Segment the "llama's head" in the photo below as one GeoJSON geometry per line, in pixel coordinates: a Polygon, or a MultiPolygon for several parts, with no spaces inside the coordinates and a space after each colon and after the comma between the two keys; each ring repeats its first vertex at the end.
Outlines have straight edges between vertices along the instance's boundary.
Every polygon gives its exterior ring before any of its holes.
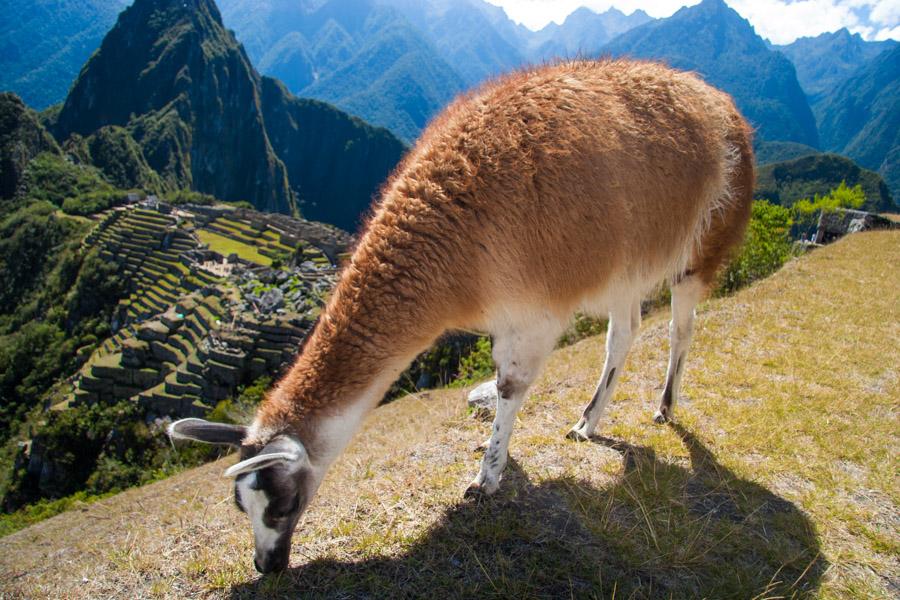
{"type": "Polygon", "coordinates": [[[300,517],[314,494],[318,481],[303,444],[295,437],[283,434],[275,436],[265,445],[243,445],[248,430],[242,426],[210,422],[200,419],[190,418],[173,422],[168,429],[169,437],[176,439],[187,439],[208,443],[241,446],[241,461],[225,470],[225,476],[235,478],[235,504],[250,517],[255,540],[254,566],[263,574],[283,570],[288,566],[292,534],[300,517]]]}

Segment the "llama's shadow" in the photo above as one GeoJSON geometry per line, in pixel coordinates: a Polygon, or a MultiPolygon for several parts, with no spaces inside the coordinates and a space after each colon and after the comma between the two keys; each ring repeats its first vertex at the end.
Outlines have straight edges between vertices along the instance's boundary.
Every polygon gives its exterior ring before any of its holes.
{"type": "Polygon", "coordinates": [[[515,461],[510,460],[500,492],[486,501],[461,503],[448,509],[443,518],[403,554],[348,562],[318,559],[279,576],[262,578],[232,588],[233,598],[274,597],[378,598],[423,597],[445,598],[468,597],[550,598],[573,597],[701,598],[800,597],[815,594],[827,565],[812,523],[797,507],[758,484],[741,479],[723,466],[693,434],[678,425],[672,425],[690,452],[690,469],[659,460],[652,449],[606,438],[594,438],[594,442],[621,453],[625,471],[613,485],[598,487],[568,476],[533,485],[515,461]]]}

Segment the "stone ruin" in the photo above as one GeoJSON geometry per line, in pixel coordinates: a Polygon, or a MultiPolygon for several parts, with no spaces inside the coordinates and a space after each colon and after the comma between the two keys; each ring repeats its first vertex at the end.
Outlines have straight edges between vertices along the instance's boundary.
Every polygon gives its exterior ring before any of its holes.
{"type": "Polygon", "coordinates": [[[849,209],[835,209],[837,210],[823,211],[820,215],[815,236],[812,241],[817,244],[827,244],[850,233],[876,229],[887,229],[900,228],[900,224],[891,220],[876,214],[864,211],[849,209]]]}

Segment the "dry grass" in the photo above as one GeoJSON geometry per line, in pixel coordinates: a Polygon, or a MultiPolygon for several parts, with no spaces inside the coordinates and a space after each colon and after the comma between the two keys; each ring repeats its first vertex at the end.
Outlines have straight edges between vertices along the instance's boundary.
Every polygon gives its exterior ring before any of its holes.
{"type": "Polygon", "coordinates": [[[295,535],[291,570],[282,576],[261,578],[252,570],[250,528],[232,503],[229,483],[219,475],[230,458],[45,521],[1,540],[0,596],[93,598],[106,597],[477,597],[891,598],[900,593],[900,487],[898,483],[900,349],[900,232],[859,233],[793,262],[776,275],[731,298],[706,303],[701,309],[677,427],[657,427],[649,421],[663,375],[667,344],[663,316],[647,319],[596,443],[577,444],[563,439],[589,394],[602,360],[602,338],[592,338],[556,352],[523,410],[511,448],[511,460],[499,496],[479,504],[461,500],[461,493],[478,467],[473,448],[487,435],[489,425],[469,418],[459,389],[407,397],[376,411],[330,474],[295,535]]]}

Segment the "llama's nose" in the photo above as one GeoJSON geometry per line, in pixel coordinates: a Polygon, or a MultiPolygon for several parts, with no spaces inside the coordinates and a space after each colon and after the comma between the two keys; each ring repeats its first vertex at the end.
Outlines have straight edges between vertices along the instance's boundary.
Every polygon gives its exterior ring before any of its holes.
{"type": "Polygon", "coordinates": [[[254,565],[257,571],[264,574],[267,572],[265,568],[265,565],[259,560],[258,556],[254,555],[254,565]]]}
{"type": "Polygon", "coordinates": [[[268,554],[261,560],[259,556],[254,552],[254,565],[257,571],[263,574],[265,574],[282,571],[286,568],[288,561],[286,556],[282,557],[281,555],[273,553],[268,554]]]}

